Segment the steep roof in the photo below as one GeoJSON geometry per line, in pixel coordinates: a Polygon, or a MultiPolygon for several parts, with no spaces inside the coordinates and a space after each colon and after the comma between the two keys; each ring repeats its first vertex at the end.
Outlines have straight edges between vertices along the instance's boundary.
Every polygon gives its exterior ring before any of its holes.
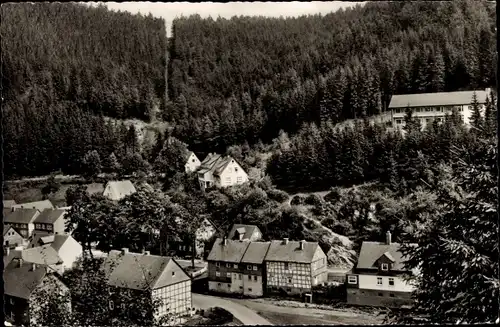
{"type": "Polygon", "coordinates": [[[279,261],[283,262],[306,263],[311,263],[315,253],[319,245],[317,242],[304,242],[304,248],[300,250],[300,241],[290,241],[286,244],[280,240],[272,241],[266,256],[265,259],[267,261],[279,261]]]}
{"type": "MultiPolygon", "coordinates": [[[[157,281],[171,261],[176,264],[172,258],[168,257],[127,252],[124,255],[121,251],[111,250],[104,262],[104,267],[108,280],[108,284],[112,286],[140,290],[144,290],[149,287],[154,288],[162,287],[170,284],[169,280],[163,285],[157,285],[157,281]]],[[[175,280],[175,283],[191,279],[186,273],[184,278],[175,280]]],[[[167,275],[171,279],[173,276],[167,275]]]]}
{"type": "Polygon", "coordinates": [[[395,243],[387,244],[384,242],[372,242],[364,241],[362,244],[356,269],[378,269],[378,267],[374,266],[377,260],[384,255],[393,260],[393,270],[404,271],[403,263],[406,258],[403,255],[400,251],[400,243],[395,243]]]}
{"type": "Polygon", "coordinates": [[[49,245],[44,245],[26,249],[21,251],[14,250],[10,252],[11,257],[9,261],[15,258],[21,258],[27,263],[33,263],[41,265],[54,265],[63,262],[54,248],[49,245]]]}
{"type": "Polygon", "coordinates": [[[43,246],[48,245],[52,247],[58,253],[62,247],[69,239],[73,239],[76,242],[71,235],[63,234],[51,234],[47,232],[43,231],[38,231],[33,235],[28,248],[43,246]]]}
{"type": "Polygon", "coordinates": [[[241,260],[242,263],[258,264],[262,264],[269,248],[271,243],[269,242],[251,242],[241,260]]]}
{"type": "Polygon", "coordinates": [[[33,223],[33,222],[39,213],[40,212],[36,209],[16,209],[16,210],[7,214],[4,218],[4,223],[17,223],[26,224],[33,223]]]}
{"type": "Polygon", "coordinates": [[[37,217],[34,221],[34,223],[44,223],[51,224],[55,223],[58,219],[62,218],[66,212],[65,210],[57,209],[44,209],[37,217]]]}
{"type": "Polygon", "coordinates": [[[5,236],[7,233],[8,232],[12,229],[12,231],[13,231],[19,234],[20,235],[13,227],[9,225],[10,226],[4,225],[3,228],[3,235],[5,236]]]}
{"type": "MultiPolygon", "coordinates": [[[[400,108],[424,106],[435,106],[458,105],[466,105],[471,103],[474,91],[459,91],[457,92],[447,92],[429,93],[415,94],[397,95],[393,95],[388,108],[400,108]]],[[[484,90],[477,90],[476,92],[478,103],[485,103],[488,92],[484,90]]]]}
{"type": "Polygon", "coordinates": [[[217,238],[213,246],[207,259],[209,261],[220,261],[234,263],[239,263],[241,260],[250,242],[246,241],[237,241],[228,239],[226,245],[224,245],[224,240],[221,238],[217,238]]]}
{"type": "Polygon", "coordinates": [[[217,162],[220,158],[221,156],[218,154],[209,153],[205,159],[201,162],[200,167],[198,172],[203,174],[207,172],[212,170],[217,162]]]}
{"type": "Polygon", "coordinates": [[[44,201],[40,201],[25,203],[18,204],[11,206],[16,209],[16,210],[21,208],[32,209],[36,209],[40,211],[40,212],[44,210],[45,209],[54,209],[54,207],[52,203],[48,200],[42,200],[44,201]]]}
{"type": "Polygon", "coordinates": [[[34,272],[32,269],[32,265],[23,263],[21,267],[18,266],[19,264],[17,260],[12,260],[5,268],[3,273],[5,294],[11,296],[19,298],[28,299],[33,291],[42,281],[47,274],[47,267],[43,265],[36,266],[34,272]]]}
{"type": "Polygon", "coordinates": [[[125,180],[123,181],[109,181],[106,185],[105,189],[109,187],[111,191],[115,196],[119,197],[122,195],[135,193],[136,189],[133,184],[130,180],[125,180]]]}
{"type": "Polygon", "coordinates": [[[16,205],[16,201],[14,200],[3,200],[3,207],[6,208],[10,208],[15,205],[16,205]]]}
{"type": "Polygon", "coordinates": [[[235,239],[236,235],[236,231],[237,231],[244,234],[243,239],[250,239],[250,238],[256,230],[261,230],[255,225],[235,224],[234,224],[228,234],[228,239],[235,239]]]}

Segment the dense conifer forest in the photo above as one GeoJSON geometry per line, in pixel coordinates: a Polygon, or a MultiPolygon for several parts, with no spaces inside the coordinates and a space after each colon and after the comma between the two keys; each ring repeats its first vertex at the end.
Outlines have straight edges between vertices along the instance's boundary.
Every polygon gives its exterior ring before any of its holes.
{"type": "Polygon", "coordinates": [[[172,126],[174,135],[202,155],[212,151],[224,152],[228,146],[248,142],[250,147],[259,141],[270,143],[282,130],[293,136],[306,124],[323,125],[380,113],[387,105],[392,94],[486,88],[495,84],[496,59],[495,8],[484,1],[461,0],[453,2],[376,2],[329,14],[291,18],[239,17],[228,19],[203,19],[198,16],[176,19],[173,23],[171,39],[167,40],[164,21],[153,17],[110,11],[104,7],[89,7],[84,5],[43,3],[3,5],[1,10],[3,121],[4,130],[5,172],[7,176],[42,175],[59,169],[68,174],[82,171],[82,158],[90,151],[96,151],[103,163],[110,157],[123,166],[127,160],[143,166],[153,162],[155,155],[134,142],[122,143],[134,137],[126,127],[106,122],[104,116],[120,119],[135,118],[147,121],[164,120],[172,126]],[[136,147],[141,151],[127,157],[127,150],[136,147]]]}

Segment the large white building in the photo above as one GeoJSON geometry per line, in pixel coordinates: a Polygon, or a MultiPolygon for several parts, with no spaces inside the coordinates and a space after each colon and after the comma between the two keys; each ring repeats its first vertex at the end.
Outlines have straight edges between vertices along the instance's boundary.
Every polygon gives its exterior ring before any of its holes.
{"type": "Polygon", "coordinates": [[[484,106],[487,98],[490,94],[490,89],[484,90],[449,92],[428,93],[418,94],[396,95],[392,96],[388,109],[392,112],[392,123],[395,128],[402,128],[405,124],[404,120],[407,108],[411,108],[413,117],[419,119],[423,129],[435,120],[442,122],[447,114],[451,114],[453,108],[456,108],[466,125],[470,125],[470,120],[472,113],[472,100],[474,91],[484,116],[484,106]]]}
{"type": "Polygon", "coordinates": [[[249,180],[247,173],[243,169],[232,157],[228,156],[225,157],[218,154],[208,154],[201,164],[197,172],[198,174],[198,179],[202,190],[213,187],[223,187],[232,186],[245,183],[249,180]]]}

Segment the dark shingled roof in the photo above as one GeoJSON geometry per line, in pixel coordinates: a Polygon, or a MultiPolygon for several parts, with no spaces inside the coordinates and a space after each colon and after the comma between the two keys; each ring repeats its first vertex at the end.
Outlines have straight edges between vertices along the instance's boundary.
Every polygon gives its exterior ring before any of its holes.
{"type": "Polygon", "coordinates": [[[246,251],[241,261],[242,263],[257,264],[262,264],[266,255],[268,250],[271,243],[269,242],[251,242],[246,251]]]}
{"type": "Polygon", "coordinates": [[[228,235],[228,239],[235,239],[237,230],[240,234],[242,230],[244,234],[243,240],[244,239],[250,239],[256,229],[260,231],[258,227],[254,225],[234,224],[231,229],[228,235]]]}
{"type": "Polygon", "coordinates": [[[56,222],[59,218],[63,217],[66,212],[66,210],[56,209],[44,209],[38,216],[34,221],[34,223],[43,223],[52,224],[56,222]]]}
{"type": "Polygon", "coordinates": [[[21,267],[18,266],[19,264],[18,260],[12,260],[5,268],[3,273],[5,294],[11,296],[24,299],[29,299],[32,292],[41,282],[47,273],[47,268],[43,265],[37,265],[33,272],[31,264],[23,263],[21,267]]]}
{"type": "Polygon", "coordinates": [[[364,241],[362,244],[356,269],[378,269],[378,267],[374,266],[376,261],[385,254],[388,258],[393,260],[393,270],[404,271],[403,265],[404,259],[403,254],[399,251],[400,247],[400,243],[392,243],[389,245],[384,242],[370,242],[364,241]]]}
{"type": "Polygon", "coordinates": [[[231,162],[233,160],[236,162],[231,156],[226,156],[224,157],[218,154],[214,154],[210,153],[201,163],[200,167],[198,172],[203,174],[210,171],[216,176],[221,174],[224,170],[231,162]]]}
{"type": "Polygon", "coordinates": [[[33,223],[33,222],[39,213],[40,212],[36,209],[16,209],[16,210],[7,214],[4,218],[4,223],[17,223],[26,224],[33,223]]]}
{"type": "Polygon", "coordinates": [[[319,245],[317,242],[304,242],[304,247],[301,251],[299,247],[300,246],[299,241],[290,241],[286,244],[281,240],[276,240],[272,241],[266,256],[264,260],[269,261],[291,262],[298,263],[311,263],[315,253],[319,245]]]}
{"type": "MultiPolygon", "coordinates": [[[[447,92],[429,93],[415,94],[397,95],[393,95],[390,102],[389,108],[400,108],[426,106],[435,106],[458,105],[466,105],[471,103],[474,91],[459,91],[457,92],[447,92]]],[[[476,91],[477,98],[479,103],[485,103],[488,92],[484,90],[478,90],[476,91]]]]}
{"type": "Polygon", "coordinates": [[[232,263],[239,263],[241,260],[250,242],[246,241],[237,241],[228,239],[226,245],[223,244],[224,240],[218,237],[213,246],[207,259],[209,261],[220,261],[232,263]]]}
{"type": "MultiPolygon", "coordinates": [[[[168,257],[152,255],[148,255],[137,253],[128,253],[124,254],[120,251],[112,250],[105,260],[104,265],[105,272],[108,277],[108,284],[112,286],[140,290],[144,290],[150,287],[154,289],[166,286],[175,283],[190,280],[190,278],[186,273],[184,277],[177,276],[174,280],[168,281],[163,285],[158,285],[157,281],[164,271],[168,264],[172,261],[177,264],[172,258],[168,257]]],[[[167,275],[171,280],[172,275],[167,275]]]]}
{"type": "Polygon", "coordinates": [[[42,201],[38,201],[34,202],[17,204],[12,207],[17,210],[21,208],[32,209],[34,208],[40,211],[40,212],[44,210],[45,209],[54,209],[54,207],[52,203],[48,200],[44,200],[42,201]]]}

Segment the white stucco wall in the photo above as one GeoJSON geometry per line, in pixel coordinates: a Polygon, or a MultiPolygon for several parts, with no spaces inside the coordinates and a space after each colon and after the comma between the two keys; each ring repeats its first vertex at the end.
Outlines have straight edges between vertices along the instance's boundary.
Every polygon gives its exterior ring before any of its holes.
{"type": "Polygon", "coordinates": [[[361,289],[380,290],[387,291],[408,292],[412,292],[415,287],[406,282],[400,277],[396,276],[392,277],[385,276],[371,275],[358,275],[359,283],[359,288],[361,289]],[[394,278],[394,286],[389,286],[389,278],[394,278]],[[382,278],[382,285],[377,285],[377,278],[382,278]]]}

